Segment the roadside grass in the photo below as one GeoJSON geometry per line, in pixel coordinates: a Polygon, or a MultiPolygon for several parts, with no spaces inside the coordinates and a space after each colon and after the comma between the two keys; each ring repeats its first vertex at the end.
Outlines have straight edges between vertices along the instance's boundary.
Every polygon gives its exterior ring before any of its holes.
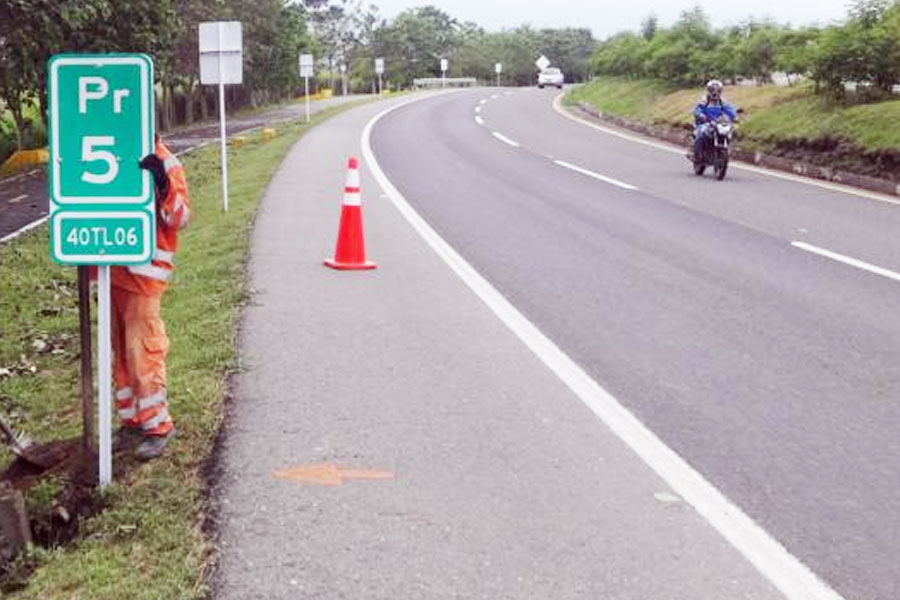
{"type": "MultiPolygon", "coordinates": [[[[900,152],[900,99],[864,104],[843,104],[816,95],[810,84],[798,84],[790,87],[767,86],[726,86],[725,97],[730,103],[746,111],[739,129],[741,147],[752,150],[774,151],[780,146],[805,145],[812,148],[833,146],[835,142],[843,142],[864,153],[900,152]]],[[[608,77],[600,77],[572,92],[567,100],[571,103],[587,102],[605,113],[635,120],[678,127],[692,123],[692,111],[702,93],[702,89],[676,90],[659,81],[608,77]]]]}
{"type": "MultiPolygon", "coordinates": [[[[311,124],[280,125],[276,139],[264,143],[257,132],[239,149],[229,149],[230,194],[229,212],[222,212],[217,147],[207,147],[183,158],[189,180],[193,222],[181,237],[175,278],[163,301],[163,313],[172,343],[169,364],[170,400],[180,434],[164,458],[143,465],[116,456],[114,483],[102,494],[105,510],[81,523],[77,539],[63,547],[33,550],[22,561],[38,565],[25,586],[10,593],[9,598],[51,600],[76,598],[114,600],[202,598],[208,594],[206,576],[212,549],[203,529],[206,502],[203,475],[221,421],[228,376],[236,367],[235,326],[245,297],[244,268],[254,216],[269,181],[286,153],[305,131],[333,115],[359,105],[351,102],[313,115],[311,124]]],[[[50,261],[46,225],[0,247],[0,369],[0,410],[13,416],[15,426],[41,441],[77,436],[80,431],[77,295],[74,268],[57,266],[50,261]]],[[[57,484],[34,487],[28,495],[51,495],[57,484]]]]}

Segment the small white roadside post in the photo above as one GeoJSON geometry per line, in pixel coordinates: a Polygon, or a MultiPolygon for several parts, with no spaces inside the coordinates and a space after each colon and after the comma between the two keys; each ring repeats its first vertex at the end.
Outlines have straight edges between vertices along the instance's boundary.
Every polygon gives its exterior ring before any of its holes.
{"type": "Polygon", "coordinates": [[[375,58],[375,70],[378,77],[378,95],[380,96],[382,92],[383,88],[382,83],[382,78],[384,71],[385,66],[383,58],[375,58]]]}
{"type": "Polygon", "coordinates": [[[313,76],[314,72],[314,58],[312,54],[300,54],[299,59],[300,76],[304,78],[305,86],[306,118],[306,122],[310,123],[310,107],[309,84],[309,78],[313,76]]]}
{"type": "Polygon", "coordinates": [[[499,62],[495,63],[496,82],[496,86],[500,88],[500,76],[502,72],[502,63],[499,62]]]}
{"type": "Polygon", "coordinates": [[[341,63],[340,68],[342,83],[342,95],[345,96],[347,95],[346,64],[341,63]]]}
{"type": "Polygon", "coordinates": [[[448,69],[449,64],[448,59],[441,59],[440,65],[442,73],[442,87],[445,87],[446,83],[446,73],[448,69]]]}
{"type": "Polygon", "coordinates": [[[226,22],[224,21],[199,23],[199,43],[201,84],[219,84],[219,103],[223,209],[228,211],[228,181],[226,135],[226,112],[224,88],[225,84],[242,84],[242,31],[241,22],[234,21],[226,22]]]}

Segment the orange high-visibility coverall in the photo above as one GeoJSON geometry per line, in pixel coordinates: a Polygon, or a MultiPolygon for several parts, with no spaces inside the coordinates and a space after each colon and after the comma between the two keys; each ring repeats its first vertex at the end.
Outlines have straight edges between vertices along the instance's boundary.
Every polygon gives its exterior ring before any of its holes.
{"type": "Polygon", "coordinates": [[[116,408],[123,427],[140,428],[145,435],[167,435],[174,427],[167,400],[166,359],[170,343],[160,313],[160,300],[174,269],[174,259],[178,241],[178,231],[188,224],[190,215],[185,172],[179,160],[161,141],[157,141],[154,152],[163,162],[169,182],[167,195],[157,206],[156,246],[151,263],[137,266],[112,266],[111,271],[112,303],[112,345],[114,356],[114,371],[116,408]]]}

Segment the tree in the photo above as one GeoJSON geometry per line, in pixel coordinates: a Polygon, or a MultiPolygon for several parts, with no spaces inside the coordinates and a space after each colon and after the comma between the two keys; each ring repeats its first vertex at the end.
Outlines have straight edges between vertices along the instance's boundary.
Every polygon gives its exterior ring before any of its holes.
{"type": "Polygon", "coordinates": [[[441,58],[451,59],[459,43],[458,33],[459,23],[447,14],[431,5],[404,11],[389,23],[384,23],[373,32],[373,47],[375,55],[391,59],[390,79],[396,83],[405,86],[411,85],[414,78],[438,75],[441,58]]]}

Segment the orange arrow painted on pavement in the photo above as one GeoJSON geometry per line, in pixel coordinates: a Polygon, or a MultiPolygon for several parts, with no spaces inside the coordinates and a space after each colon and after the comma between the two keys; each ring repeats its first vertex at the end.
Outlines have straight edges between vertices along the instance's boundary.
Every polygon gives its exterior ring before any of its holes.
{"type": "Polygon", "coordinates": [[[382,480],[393,479],[395,475],[392,471],[365,469],[342,469],[336,465],[329,463],[321,463],[319,464],[304,464],[273,471],[272,476],[277,479],[318,485],[333,486],[342,485],[345,480],[382,480]]]}

